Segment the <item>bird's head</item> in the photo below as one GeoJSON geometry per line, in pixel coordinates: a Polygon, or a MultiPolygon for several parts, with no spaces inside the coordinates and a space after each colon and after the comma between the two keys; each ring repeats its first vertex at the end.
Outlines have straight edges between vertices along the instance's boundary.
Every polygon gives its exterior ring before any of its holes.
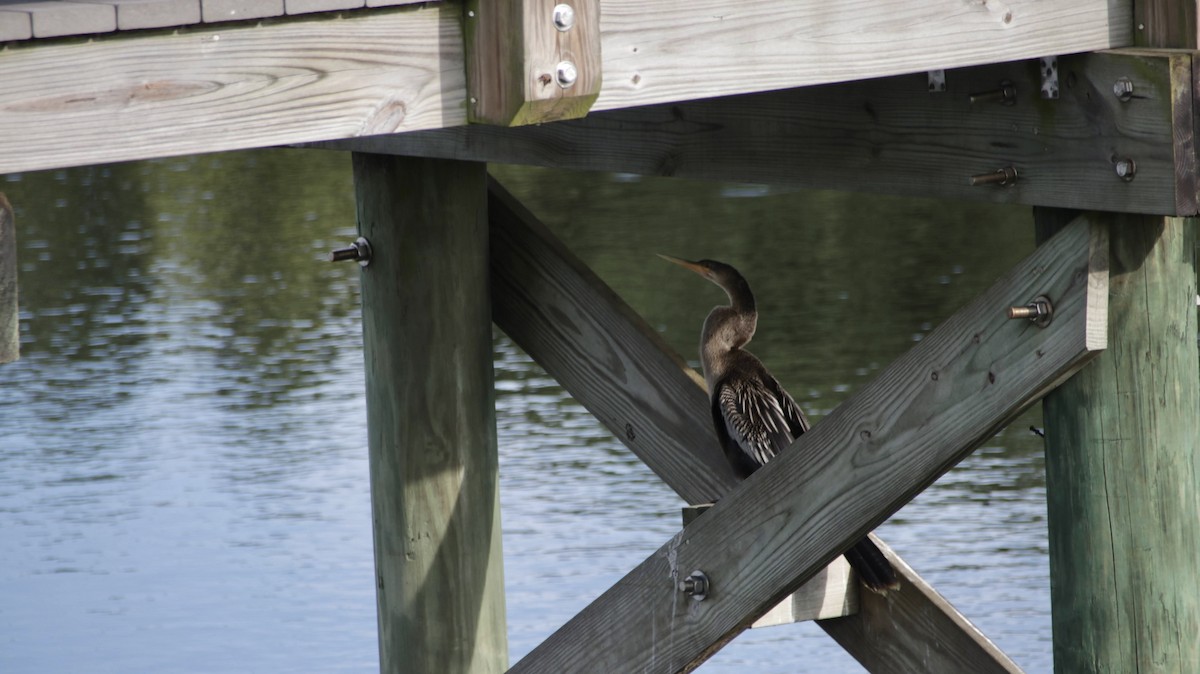
{"type": "Polygon", "coordinates": [[[657,254],[661,258],[690,270],[727,290],[744,283],[742,275],[732,266],[722,262],[706,259],[695,261],[691,261],[667,255],[657,254]]]}

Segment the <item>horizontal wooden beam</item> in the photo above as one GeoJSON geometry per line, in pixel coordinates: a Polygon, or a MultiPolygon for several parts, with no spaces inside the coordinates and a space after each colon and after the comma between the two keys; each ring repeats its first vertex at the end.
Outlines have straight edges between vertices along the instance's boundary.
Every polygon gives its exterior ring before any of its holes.
{"type": "Polygon", "coordinates": [[[468,127],[349,141],[334,146],[388,153],[476,159],[493,162],[745,182],[797,184],[812,187],[1134,212],[1188,215],[1197,213],[1196,151],[1193,128],[1192,53],[1179,51],[1122,51],[1060,58],[1060,99],[1040,98],[1040,71],[1034,60],[947,71],[947,91],[929,94],[925,74],[592,114],[588,119],[521,129],[468,127]],[[1016,170],[1015,185],[971,185],[969,178],[1006,167],[1016,170]],[[1010,105],[979,95],[1000,90],[1008,82],[1014,94],[1010,105]],[[1131,159],[1136,172],[1128,182],[1117,176],[1117,162],[1131,159]],[[1126,101],[1114,94],[1114,84],[1127,81],[1130,90],[1126,101]]]}
{"type": "Polygon", "coordinates": [[[0,53],[0,173],[257,147],[466,124],[464,104],[465,80],[459,5],[439,3],[339,18],[310,18],[254,27],[243,25],[131,37],[125,34],[87,42],[21,44],[0,53]]]}
{"type": "MultiPolygon", "coordinates": [[[[656,333],[501,186],[492,182],[489,200],[494,321],[686,501],[695,504],[712,501],[738,484],[720,450],[711,423],[703,381],[656,333]]],[[[976,674],[1015,672],[1018,668],[992,645],[910,568],[895,557],[902,587],[889,593],[886,602],[864,601],[858,614],[836,621],[819,621],[854,657],[865,662],[891,659],[903,671],[963,671],[957,664],[973,663],[976,674]],[[896,620],[892,616],[920,616],[921,620],[896,620]]],[[[797,594],[825,594],[825,587],[804,587],[797,594]]]]}
{"type": "MultiPolygon", "coordinates": [[[[1025,408],[1088,361],[1106,344],[1108,268],[1107,227],[1081,217],[935,330],[780,455],[742,483],[516,664],[511,672],[616,671],[689,672],[851,544],[899,508],[1025,408]],[[1006,307],[1025,304],[1041,294],[1052,299],[1054,319],[1045,327],[1006,318],[1006,307]],[[712,581],[705,601],[696,601],[676,589],[676,583],[698,569],[712,581]]],[[[975,666],[945,671],[981,671],[975,666]]],[[[917,666],[905,671],[935,671],[917,666]]]]}
{"type": "MultiPolygon", "coordinates": [[[[464,61],[463,4],[440,4],[283,20],[262,25],[207,26],[168,33],[119,33],[86,41],[34,41],[7,46],[0,57],[0,173],[205,152],[340,139],[464,125],[469,103],[464,61]]],[[[1005,4],[955,0],[898,0],[832,5],[825,0],[603,0],[600,33],[603,83],[593,111],[774,90],[999,61],[1131,45],[1130,0],[1009,0],[1005,4]]]]}

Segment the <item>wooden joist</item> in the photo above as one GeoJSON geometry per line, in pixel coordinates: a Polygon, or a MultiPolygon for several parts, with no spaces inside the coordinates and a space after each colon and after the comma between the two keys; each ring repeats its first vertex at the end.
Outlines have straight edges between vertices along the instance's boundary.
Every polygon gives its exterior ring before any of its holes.
{"type": "Polygon", "coordinates": [[[1060,58],[1060,99],[1046,100],[1039,97],[1040,77],[1036,60],[947,71],[947,91],[929,94],[925,74],[591,114],[587,119],[520,129],[475,126],[348,141],[334,147],[553,167],[850,190],[1134,212],[1190,215],[1197,213],[1197,179],[1193,105],[1192,52],[1130,50],[1060,58]],[[969,177],[1012,166],[1018,178],[1013,185],[970,185],[969,177]],[[1015,101],[1008,105],[992,101],[971,102],[971,96],[999,90],[1002,82],[1012,83],[1015,101]],[[1125,182],[1115,173],[1118,160],[1133,160],[1136,173],[1125,182]],[[1114,94],[1114,85],[1124,79],[1130,84],[1128,101],[1114,94]]]}
{"type": "MultiPolygon", "coordinates": [[[[700,377],[663,343],[660,337],[501,187],[493,183],[489,200],[494,320],[590,411],[689,503],[707,502],[728,492],[737,484],[723,458],[711,427],[707,398],[700,377]]],[[[899,671],[962,671],[962,663],[970,663],[975,672],[1013,672],[1017,667],[897,557],[903,587],[882,601],[863,601],[858,615],[819,623],[861,662],[891,661],[899,671]]],[[[617,660],[584,666],[603,671],[623,671],[628,668],[617,660]]],[[[661,613],[655,617],[654,629],[663,626],[661,613]]],[[[1002,302],[1021,302],[1027,299],[1007,298],[1002,302]]],[[[1005,323],[1007,330],[1024,327],[1005,323]]]]}
{"type": "MultiPolygon", "coordinates": [[[[610,671],[688,671],[812,576],[852,542],[878,524],[1040,396],[1084,364],[1106,342],[1107,242],[1103,225],[1081,218],[918,344],[770,464],[735,489],[517,664],[513,672],[610,671]],[[1052,298],[1055,314],[1048,328],[1006,318],[1005,309],[1044,294],[1052,298]],[[677,591],[675,583],[695,570],[703,570],[713,583],[709,597],[700,603],[677,591]]],[[[493,227],[494,316],[500,325],[516,334],[530,321],[542,341],[560,335],[572,353],[554,354],[552,344],[525,348],[570,390],[596,389],[587,405],[613,430],[635,438],[675,425],[689,407],[704,408],[704,402],[680,406],[689,384],[668,384],[646,373],[671,369],[630,358],[624,335],[561,297],[590,291],[577,276],[519,269],[554,256],[527,234],[518,238],[495,216],[504,204],[494,193],[488,208],[493,227]],[[541,303],[505,318],[501,304],[511,287],[533,282],[541,303]],[[618,411],[605,399],[634,398],[618,411]],[[665,397],[666,409],[653,404],[665,397]]],[[[968,626],[945,620],[902,621],[899,616],[919,614],[863,602],[860,625],[841,631],[863,663],[881,659],[870,650],[894,647],[894,671],[965,671],[1013,671],[982,637],[966,639],[969,656],[941,651],[965,645],[931,630],[947,628],[961,634],[968,626]]],[[[715,446],[691,439],[683,448],[700,458],[679,465],[700,466],[719,453],[715,446]]],[[[603,293],[582,297],[590,310],[603,293]]],[[[897,597],[910,597],[907,576],[897,597]]]]}
{"type": "MultiPolygon", "coordinates": [[[[29,41],[8,46],[0,57],[0,173],[349,138],[465,125],[469,100],[465,72],[462,6],[454,2],[268,22],[206,25],[172,33],[120,32],[86,41],[29,41]]],[[[831,6],[826,0],[673,0],[651,3],[640,0],[604,0],[600,35],[603,84],[592,110],[614,109],[868,78],[892,74],[1130,45],[1130,0],[1011,0],[1006,3],[964,3],[959,0],[904,0],[831,6]]]]}

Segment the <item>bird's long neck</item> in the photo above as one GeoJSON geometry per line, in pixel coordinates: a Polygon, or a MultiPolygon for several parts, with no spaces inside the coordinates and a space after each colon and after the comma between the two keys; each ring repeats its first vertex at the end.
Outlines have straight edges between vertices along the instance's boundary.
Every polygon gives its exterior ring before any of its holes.
{"type": "Polygon", "coordinates": [[[739,277],[728,284],[722,284],[730,300],[730,305],[714,307],[705,320],[700,347],[700,355],[707,385],[710,391],[715,390],[714,385],[726,372],[730,362],[732,352],[742,349],[752,338],[756,330],[757,318],[754,296],[745,280],[739,277]]]}

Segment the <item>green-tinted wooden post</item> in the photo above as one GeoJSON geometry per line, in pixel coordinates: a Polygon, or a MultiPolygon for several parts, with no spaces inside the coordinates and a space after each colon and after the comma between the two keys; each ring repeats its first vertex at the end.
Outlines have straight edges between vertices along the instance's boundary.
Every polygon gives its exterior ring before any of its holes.
{"type": "Polygon", "coordinates": [[[17,267],[15,225],[13,211],[4,194],[0,192],[0,364],[16,361],[19,356],[19,329],[17,283],[17,267]]]}
{"type": "Polygon", "coordinates": [[[360,233],[372,244],[373,258],[362,274],[363,320],[381,672],[502,673],[507,665],[492,361],[485,164],[357,154],[353,157],[360,233]]]}
{"type": "MultiPolygon", "coordinates": [[[[1193,262],[1194,222],[1188,219],[1145,216],[1112,216],[1108,349],[1044,400],[1047,455],[1047,488],[1053,634],[1056,673],[1200,672],[1200,452],[1200,384],[1197,380],[1196,276],[1193,262]]],[[[1039,215],[1040,237],[1055,213],[1039,215]]]]}

